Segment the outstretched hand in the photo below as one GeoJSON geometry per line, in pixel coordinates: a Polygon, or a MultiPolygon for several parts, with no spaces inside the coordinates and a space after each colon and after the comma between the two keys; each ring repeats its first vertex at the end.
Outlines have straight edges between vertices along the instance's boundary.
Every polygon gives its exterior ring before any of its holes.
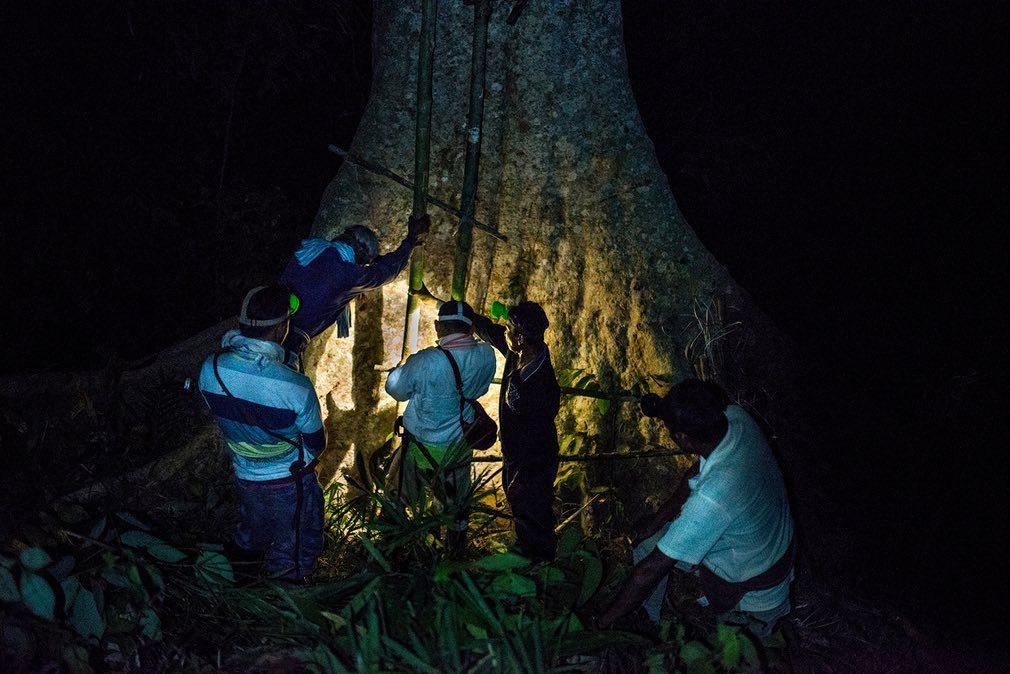
{"type": "Polygon", "coordinates": [[[408,239],[412,241],[413,245],[423,245],[426,235],[430,228],[430,217],[425,213],[417,216],[412,215],[408,221],[408,231],[407,235],[408,239]]]}

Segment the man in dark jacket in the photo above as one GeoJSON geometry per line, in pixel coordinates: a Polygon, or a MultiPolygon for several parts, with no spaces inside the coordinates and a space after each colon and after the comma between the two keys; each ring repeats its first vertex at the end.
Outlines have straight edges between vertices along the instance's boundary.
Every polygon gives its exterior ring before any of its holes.
{"type": "Polygon", "coordinates": [[[549,324],[543,308],[535,302],[523,302],[509,311],[507,325],[501,326],[482,316],[476,317],[475,328],[480,337],[492,345],[506,356],[499,401],[500,434],[504,459],[503,478],[507,499],[511,507],[516,534],[516,546],[523,555],[540,560],[552,560],[556,553],[555,517],[553,512],[554,482],[557,473],[559,448],[555,420],[560,404],[560,390],[543,335],[549,324]]]}
{"type": "Polygon", "coordinates": [[[363,293],[382,286],[395,279],[407,264],[413,247],[422,244],[430,225],[427,214],[409,220],[407,236],[395,250],[385,255],[378,256],[379,242],[374,232],[366,227],[357,225],[348,228],[333,240],[315,237],[304,240],[287,265],[280,280],[289,287],[300,299],[299,311],[292,317],[290,333],[284,344],[288,354],[288,363],[294,365],[310,339],[318,335],[336,322],[339,337],[348,337],[350,325],[350,302],[363,293]]]}

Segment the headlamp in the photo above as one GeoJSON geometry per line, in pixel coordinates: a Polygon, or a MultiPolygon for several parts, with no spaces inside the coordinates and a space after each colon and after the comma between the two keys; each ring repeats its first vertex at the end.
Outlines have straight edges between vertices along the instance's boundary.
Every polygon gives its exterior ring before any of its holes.
{"type": "Polygon", "coordinates": [[[249,291],[244,299],[239,317],[239,323],[246,326],[257,327],[267,327],[277,325],[285,321],[298,310],[300,303],[299,299],[294,293],[289,294],[288,310],[283,315],[273,318],[258,319],[249,317],[248,312],[248,306],[252,298],[259,292],[267,288],[267,286],[259,286],[249,291]]]}

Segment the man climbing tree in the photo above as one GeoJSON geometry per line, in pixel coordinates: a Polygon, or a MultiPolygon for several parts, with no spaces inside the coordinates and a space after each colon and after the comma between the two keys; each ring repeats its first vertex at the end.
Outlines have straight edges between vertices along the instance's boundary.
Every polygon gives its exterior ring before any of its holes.
{"type": "Polygon", "coordinates": [[[348,337],[351,321],[350,302],[363,293],[389,283],[404,269],[414,247],[421,245],[430,225],[427,215],[409,219],[407,236],[395,250],[379,257],[379,240],[375,233],[367,227],[358,225],[349,227],[332,241],[321,237],[313,237],[303,240],[283,272],[281,280],[293,290],[301,301],[300,311],[292,318],[291,330],[284,344],[288,352],[288,364],[296,364],[308,341],[336,323],[339,337],[348,337]]]}

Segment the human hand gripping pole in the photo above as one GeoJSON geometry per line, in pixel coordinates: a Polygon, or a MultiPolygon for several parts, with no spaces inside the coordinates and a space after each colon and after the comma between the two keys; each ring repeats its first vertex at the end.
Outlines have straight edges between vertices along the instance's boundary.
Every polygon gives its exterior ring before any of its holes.
{"type": "Polygon", "coordinates": [[[422,213],[417,215],[411,215],[408,220],[408,228],[407,239],[415,246],[424,244],[424,240],[430,228],[430,219],[427,213],[422,213]]]}

